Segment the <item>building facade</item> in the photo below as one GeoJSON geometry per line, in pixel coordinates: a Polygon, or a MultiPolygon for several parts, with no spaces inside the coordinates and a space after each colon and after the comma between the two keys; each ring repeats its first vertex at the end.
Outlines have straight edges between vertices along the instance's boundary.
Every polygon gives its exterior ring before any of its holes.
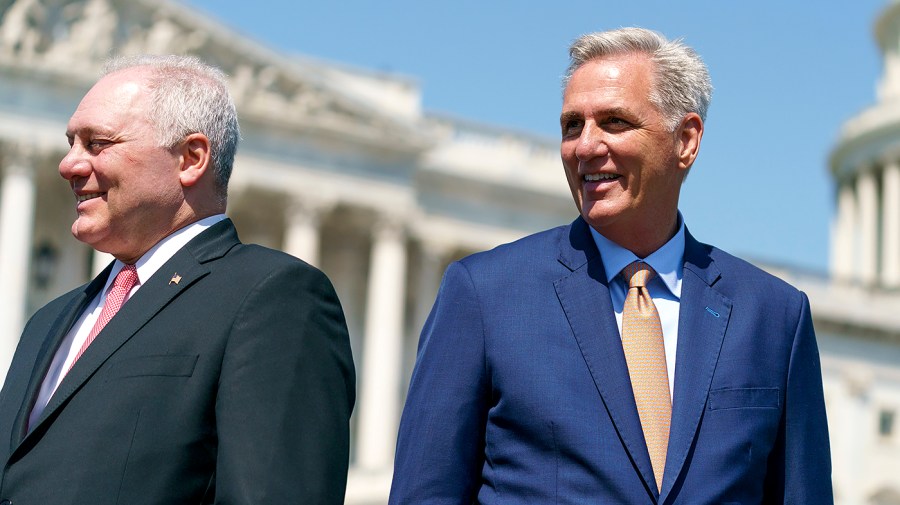
{"type": "MultiPolygon", "coordinates": [[[[389,489],[396,430],[421,326],[433,302],[443,270],[450,261],[536,231],[569,222],[576,214],[559,161],[557,141],[424,113],[418,86],[410,79],[277,53],[210,20],[205,14],[167,0],[0,0],[0,283],[6,287],[6,303],[0,305],[0,370],[4,375],[24,322],[41,305],[91,278],[111,260],[71,238],[73,196],[55,168],[66,151],[65,124],[82,96],[96,79],[108,54],[191,53],[225,70],[241,117],[242,137],[231,182],[228,212],[244,240],[282,249],[322,268],[332,280],[345,308],[358,374],[358,400],[353,419],[351,466],[347,504],[384,504],[389,489]]],[[[900,8],[892,4],[879,20],[876,32],[887,61],[878,104],[847,123],[831,160],[838,197],[830,278],[768,268],[809,293],[821,346],[838,504],[900,505],[900,190],[900,80],[900,8]]]]}
{"type": "Polygon", "coordinates": [[[883,75],[878,85],[876,103],[844,123],[830,158],[830,171],[834,180],[836,211],[832,221],[830,274],[828,278],[815,278],[782,271],[781,275],[808,293],[811,301],[822,358],[826,403],[829,418],[836,502],[845,505],[900,505],[900,3],[891,0],[875,21],[874,35],[883,57],[883,75]]]}
{"type": "Polygon", "coordinates": [[[454,259],[572,219],[576,212],[561,171],[556,142],[472,123],[423,114],[419,88],[409,79],[278,54],[208,19],[207,15],[176,3],[153,0],[0,0],[0,283],[7,284],[7,302],[0,305],[0,368],[4,374],[27,316],[50,299],[90,279],[112,259],[77,242],[68,231],[74,216],[72,194],[56,167],[68,148],[64,136],[67,120],[98,74],[110,53],[191,53],[221,68],[229,75],[242,126],[242,138],[230,186],[228,211],[244,240],[282,249],[319,267],[330,276],[345,308],[358,374],[358,401],[354,416],[348,503],[386,502],[399,414],[414,359],[417,334],[434,299],[444,267],[454,259]]]}

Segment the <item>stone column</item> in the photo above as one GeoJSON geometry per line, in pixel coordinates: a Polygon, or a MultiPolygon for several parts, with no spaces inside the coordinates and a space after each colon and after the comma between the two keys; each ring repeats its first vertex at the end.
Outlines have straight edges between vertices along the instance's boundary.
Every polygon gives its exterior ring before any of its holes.
{"type": "Polygon", "coordinates": [[[882,268],[881,281],[884,286],[890,288],[900,288],[900,162],[894,160],[885,165],[883,175],[882,209],[881,213],[882,225],[882,250],[881,254],[882,268]]]}
{"type": "Polygon", "coordinates": [[[842,372],[843,390],[839,396],[840,402],[831,414],[836,415],[842,429],[833,434],[832,446],[835,484],[841,491],[841,503],[852,505],[862,505],[866,503],[866,489],[859,484],[866,481],[866,471],[872,459],[870,449],[874,446],[872,438],[877,427],[875,422],[870,393],[873,377],[870,371],[859,365],[846,363],[842,372]]]}
{"type": "Polygon", "coordinates": [[[321,235],[319,227],[322,215],[330,209],[331,205],[308,198],[301,198],[289,203],[286,213],[286,226],[283,249],[286,252],[301,259],[314,266],[319,266],[319,262],[321,235]]]}
{"type": "Polygon", "coordinates": [[[0,282],[5,292],[4,301],[0,306],[0,372],[0,378],[5,376],[23,328],[27,309],[28,277],[30,269],[36,198],[36,182],[33,168],[34,156],[30,148],[21,145],[11,150],[3,150],[12,156],[5,156],[0,191],[0,260],[0,282]]]}
{"type": "Polygon", "coordinates": [[[416,302],[415,333],[420,332],[431,310],[440,286],[441,279],[444,262],[452,248],[450,245],[431,241],[423,241],[421,245],[421,257],[420,268],[415,296],[416,302]]]}
{"type": "Polygon", "coordinates": [[[853,280],[856,269],[855,256],[855,248],[858,243],[856,235],[858,226],[856,194],[854,185],[848,181],[840,182],[838,187],[836,215],[833,222],[831,238],[832,245],[831,266],[832,275],[839,281],[849,282],[853,280]]]}
{"type": "Polygon", "coordinates": [[[858,266],[859,264],[858,279],[865,285],[873,285],[877,281],[878,269],[879,237],[878,221],[879,203],[877,182],[874,171],[870,168],[866,168],[860,171],[857,181],[857,192],[859,215],[860,237],[858,266]]]}
{"type": "Polygon", "coordinates": [[[405,234],[398,220],[387,220],[376,224],[374,229],[368,283],[365,323],[365,338],[363,349],[357,444],[357,465],[368,470],[389,470],[393,457],[400,410],[401,373],[407,257],[405,234]]]}
{"type": "Polygon", "coordinates": [[[417,348],[421,332],[434,304],[439,289],[444,263],[452,250],[451,245],[430,240],[422,240],[420,247],[420,257],[418,273],[414,289],[415,311],[410,330],[404,343],[403,353],[401,399],[405,399],[405,395],[415,363],[417,348]]]}

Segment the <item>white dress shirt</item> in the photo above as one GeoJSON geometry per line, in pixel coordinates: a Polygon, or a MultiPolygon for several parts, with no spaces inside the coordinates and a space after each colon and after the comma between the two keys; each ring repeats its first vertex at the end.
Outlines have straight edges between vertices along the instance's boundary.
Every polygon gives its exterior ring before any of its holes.
{"type": "MultiPolygon", "coordinates": [[[[87,306],[85,310],[66,335],[59,347],[43,381],[36,401],[29,418],[30,427],[40,416],[69,369],[103,309],[108,292],[115,278],[125,264],[116,259],[104,287],[87,306]]],[[[211,226],[226,218],[224,214],[217,214],[195,222],[176,231],[164,238],[137,260],[135,264],[139,280],[125,298],[126,303],[158,269],[192,239],[211,226]]]]}
{"type": "Polygon", "coordinates": [[[683,219],[679,212],[678,217],[678,231],[668,242],[645,258],[639,258],[630,251],[609,240],[592,228],[591,232],[601,255],[609,287],[620,336],[622,331],[622,314],[628,287],[624,279],[619,275],[624,267],[633,262],[640,260],[650,265],[658,273],[648,284],[647,288],[659,314],[663,334],[670,393],[673,397],[681,290],[683,274],[683,262],[685,247],[685,229],[683,219]]]}

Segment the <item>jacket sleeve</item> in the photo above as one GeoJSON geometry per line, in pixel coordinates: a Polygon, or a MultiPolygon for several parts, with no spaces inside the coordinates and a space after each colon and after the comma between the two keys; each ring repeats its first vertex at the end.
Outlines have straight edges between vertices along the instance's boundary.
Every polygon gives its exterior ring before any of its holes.
{"type": "Polygon", "coordinates": [[[830,448],[823,392],[821,364],[812,322],[808,298],[803,293],[798,323],[795,331],[785,389],[784,412],[776,444],[770,457],[765,491],[764,503],[807,504],[833,504],[830,448]]]}
{"type": "Polygon", "coordinates": [[[474,501],[478,493],[485,452],[485,427],[490,394],[490,384],[484,350],[485,331],[479,298],[469,272],[462,263],[454,263],[447,270],[434,306],[420,337],[417,359],[400,425],[390,504],[468,504],[474,501]]]}
{"type": "Polygon", "coordinates": [[[321,272],[300,262],[291,262],[274,270],[251,290],[235,317],[223,360],[215,411],[218,444],[215,483],[215,503],[248,505],[300,503],[340,504],[344,501],[349,455],[349,419],[355,399],[355,376],[347,330],[341,306],[330,282],[321,272]]]}

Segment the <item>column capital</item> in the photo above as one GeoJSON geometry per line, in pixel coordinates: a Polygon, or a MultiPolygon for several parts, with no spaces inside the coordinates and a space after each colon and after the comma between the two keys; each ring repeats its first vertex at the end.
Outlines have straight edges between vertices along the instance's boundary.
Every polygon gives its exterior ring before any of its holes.
{"type": "Polygon", "coordinates": [[[900,170],[900,159],[893,157],[886,158],[882,160],[882,164],[883,170],[888,171],[888,170],[892,171],[896,171],[900,170]]]}
{"type": "Polygon", "coordinates": [[[451,241],[434,238],[430,238],[419,237],[419,246],[422,254],[430,258],[443,258],[449,256],[458,247],[451,241]]]}
{"type": "Polygon", "coordinates": [[[869,159],[858,164],[856,171],[858,175],[867,174],[874,174],[883,164],[882,160],[876,159],[869,159]]]}
{"type": "Polygon", "coordinates": [[[290,195],[285,211],[286,227],[283,248],[286,252],[304,260],[313,265],[317,265],[319,261],[321,236],[320,227],[322,217],[333,209],[335,205],[335,200],[318,197],[290,195]]]}
{"type": "Polygon", "coordinates": [[[33,144],[17,141],[7,141],[0,144],[0,172],[3,175],[13,174],[24,175],[30,177],[35,174],[34,167],[37,160],[38,149],[33,144]]]}
{"type": "Polygon", "coordinates": [[[405,237],[408,232],[408,226],[407,219],[398,213],[392,212],[387,213],[383,213],[377,216],[373,224],[372,229],[373,236],[377,238],[393,238],[400,239],[405,237]]]}
{"type": "Polygon", "coordinates": [[[337,199],[319,195],[305,194],[300,195],[290,195],[288,199],[286,211],[293,218],[299,218],[303,217],[317,220],[323,215],[331,211],[337,206],[337,199]]]}

